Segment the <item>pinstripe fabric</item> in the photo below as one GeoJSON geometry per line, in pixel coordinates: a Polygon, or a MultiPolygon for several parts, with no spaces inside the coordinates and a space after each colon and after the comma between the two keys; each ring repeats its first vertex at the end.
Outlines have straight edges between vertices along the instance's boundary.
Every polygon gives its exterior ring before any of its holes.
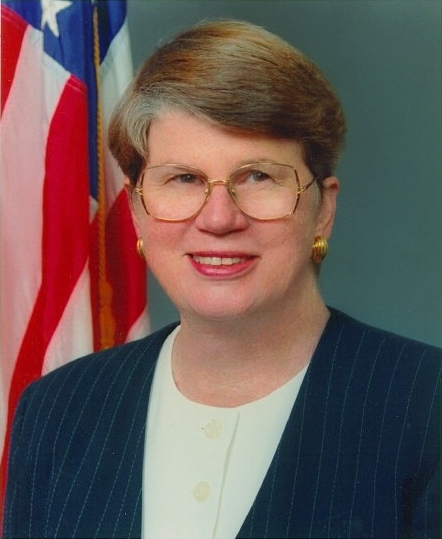
{"type": "Polygon", "coordinates": [[[164,330],[161,334],[76,361],[55,371],[29,387],[21,399],[14,425],[5,517],[5,537],[79,537],[83,538],[96,537],[110,538],[139,537],[141,528],[141,488],[144,434],[148,401],[155,359],[169,330],[164,330]]]}
{"type": "MultiPolygon", "coordinates": [[[[313,358],[269,471],[238,537],[383,537],[440,537],[437,523],[439,478],[436,468],[439,457],[439,398],[440,350],[371,328],[334,310],[313,358]]],[[[21,400],[14,427],[5,519],[5,537],[139,537],[141,528],[141,492],[144,431],[154,364],[170,327],[146,339],[76,361],[50,374],[28,388],[21,400]]]]}
{"type": "Polygon", "coordinates": [[[335,311],[318,346],[274,459],[253,507],[240,532],[239,537],[359,538],[440,537],[438,526],[437,474],[436,469],[439,456],[439,403],[440,351],[363,325],[335,311]],[[431,477],[434,482],[426,489],[431,477]]]}

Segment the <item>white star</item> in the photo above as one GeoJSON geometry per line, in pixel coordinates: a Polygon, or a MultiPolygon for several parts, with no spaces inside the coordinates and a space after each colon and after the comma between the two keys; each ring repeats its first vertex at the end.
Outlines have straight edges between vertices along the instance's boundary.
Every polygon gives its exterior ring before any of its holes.
{"type": "Polygon", "coordinates": [[[59,37],[59,32],[58,25],[56,17],[58,12],[68,7],[72,4],[72,1],[62,0],[41,0],[42,12],[41,28],[44,29],[45,24],[47,24],[52,32],[56,37],[59,37]]]}

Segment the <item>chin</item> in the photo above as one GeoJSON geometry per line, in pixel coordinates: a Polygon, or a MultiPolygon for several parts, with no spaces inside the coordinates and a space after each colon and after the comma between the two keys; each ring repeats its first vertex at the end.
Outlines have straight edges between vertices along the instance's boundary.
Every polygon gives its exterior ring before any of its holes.
{"type": "Polygon", "coordinates": [[[266,309],[271,310],[263,305],[259,302],[244,298],[242,301],[238,301],[238,296],[229,300],[226,298],[221,299],[219,298],[206,298],[205,301],[193,302],[179,310],[184,317],[188,314],[194,318],[198,318],[203,321],[221,323],[241,322],[261,315],[266,309]]]}

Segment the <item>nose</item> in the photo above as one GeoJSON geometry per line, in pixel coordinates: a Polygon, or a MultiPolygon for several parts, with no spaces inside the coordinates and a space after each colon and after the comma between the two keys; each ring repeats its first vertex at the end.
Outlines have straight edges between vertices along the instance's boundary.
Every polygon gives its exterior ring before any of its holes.
{"type": "Polygon", "coordinates": [[[195,219],[195,224],[199,229],[219,235],[243,229],[247,227],[249,222],[247,217],[240,210],[233,199],[228,190],[228,182],[221,180],[217,181],[211,181],[209,185],[209,197],[202,209],[195,219]]]}

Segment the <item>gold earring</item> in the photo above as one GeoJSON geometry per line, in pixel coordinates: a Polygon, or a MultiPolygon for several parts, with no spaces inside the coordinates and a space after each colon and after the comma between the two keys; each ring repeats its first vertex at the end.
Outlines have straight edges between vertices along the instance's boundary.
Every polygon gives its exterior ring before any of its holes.
{"type": "Polygon", "coordinates": [[[137,241],[136,245],[136,249],[139,256],[143,259],[145,259],[144,246],[143,241],[140,237],[137,241]]]}
{"type": "Polygon", "coordinates": [[[328,250],[328,242],[324,237],[320,236],[316,236],[313,243],[312,252],[311,258],[315,264],[320,264],[327,254],[328,250]]]}

